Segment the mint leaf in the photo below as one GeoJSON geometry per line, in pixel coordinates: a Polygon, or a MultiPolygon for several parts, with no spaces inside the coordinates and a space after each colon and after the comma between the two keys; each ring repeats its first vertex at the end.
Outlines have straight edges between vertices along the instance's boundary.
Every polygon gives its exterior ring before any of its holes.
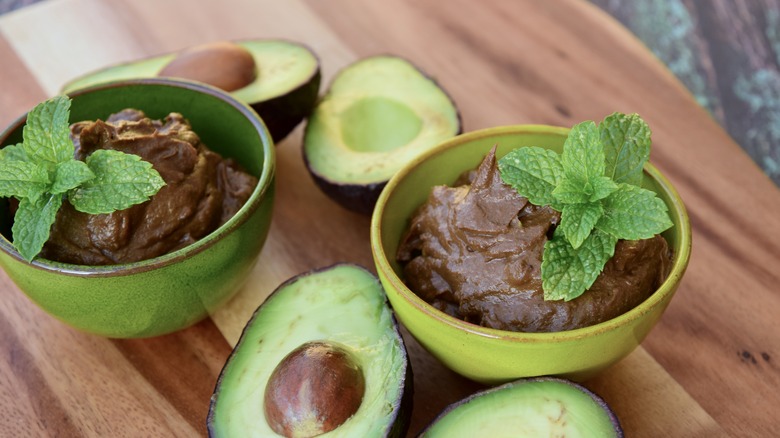
{"type": "Polygon", "coordinates": [[[588,193],[587,194],[583,185],[587,184],[577,180],[574,180],[564,177],[558,185],[552,192],[553,197],[558,201],[565,204],[575,204],[588,202],[590,197],[588,193]]]}
{"type": "Polygon", "coordinates": [[[605,212],[600,202],[591,202],[593,203],[573,204],[564,206],[561,216],[561,222],[559,227],[574,249],[579,248],[591,232],[598,221],[605,212]]]}
{"type": "Polygon", "coordinates": [[[630,184],[623,183],[618,186],[618,190],[604,200],[604,214],[595,227],[600,230],[610,234],[620,239],[635,240],[649,238],[669,228],[673,225],[669,217],[666,204],[653,192],[630,184]]]}
{"type": "Polygon", "coordinates": [[[592,232],[579,248],[574,249],[564,237],[562,233],[556,230],[554,237],[545,244],[542,266],[542,275],[544,296],[545,300],[563,300],[568,301],[578,297],[591,287],[606,263],[613,255],[617,239],[611,235],[597,230],[592,232]]]}
{"type": "Polygon", "coordinates": [[[601,140],[604,146],[605,160],[605,175],[611,178],[617,183],[626,183],[636,185],[641,185],[643,166],[650,156],[651,138],[651,132],[647,124],[636,114],[629,115],[618,113],[614,113],[603,120],[599,127],[601,140]]]}
{"type": "Polygon", "coordinates": [[[499,170],[503,181],[517,190],[519,194],[529,199],[535,205],[550,205],[557,202],[552,194],[553,189],[558,185],[563,174],[563,169],[558,154],[553,151],[537,147],[522,147],[512,151],[500,159],[498,163],[499,170]]]}
{"type": "Polygon", "coordinates": [[[553,196],[559,201],[566,204],[592,202],[607,196],[612,188],[604,179],[603,175],[604,167],[604,153],[600,141],[598,130],[594,122],[589,121],[574,125],[564,143],[561,159],[564,176],[560,183],[552,192],[553,196]]]}
{"type": "Polygon", "coordinates": [[[158,173],[153,169],[151,164],[143,160],[138,156],[111,150],[97,150],[88,157],[86,163],[95,175],[95,177],[69,193],[69,201],[77,210],[91,214],[102,214],[124,209],[147,200],[156,193],[165,183],[158,173]]]}
{"type": "Polygon", "coordinates": [[[34,201],[24,198],[20,200],[18,209],[15,215],[12,230],[14,245],[17,250],[25,260],[30,261],[38,254],[49,237],[51,227],[55,220],[57,212],[62,205],[62,194],[47,194],[34,201]]]}
{"type": "Polygon", "coordinates": [[[46,165],[49,170],[53,171],[56,165],[61,162],[73,159],[74,151],[74,146],[69,137],[69,127],[68,123],[70,106],[70,99],[66,96],[57,96],[37,106],[28,113],[27,121],[23,129],[24,145],[25,152],[31,161],[46,165]]]}
{"type": "Polygon", "coordinates": [[[15,161],[28,161],[28,158],[22,143],[14,145],[10,145],[0,149],[0,160],[15,161]]]}
{"type": "Polygon", "coordinates": [[[665,203],[653,193],[640,187],[644,165],[650,154],[650,129],[639,116],[615,113],[609,116],[598,126],[590,120],[573,126],[565,140],[560,158],[550,150],[540,151],[535,148],[521,148],[509,153],[499,163],[503,180],[536,205],[550,205],[561,213],[561,221],[552,240],[547,242],[543,256],[542,275],[545,299],[573,299],[589,288],[614,252],[614,247],[618,239],[635,240],[649,238],[672,226],[665,203]]]}
{"type": "Polygon", "coordinates": [[[552,193],[556,200],[564,204],[574,204],[595,202],[605,198],[610,194],[617,189],[617,185],[608,178],[600,176],[590,181],[585,182],[564,177],[552,193]]]}
{"type": "Polygon", "coordinates": [[[600,138],[599,131],[595,123],[590,120],[576,125],[572,128],[564,144],[561,158],[564,174],[573,182],[578,182],[582,185],[604,175],[605,164],[604,151],[600,138]]]}
{"type": "Polygon", "coordinates": [[[27,199],[34,201],[45,192],[50,183],[48,173],[45,169],[28,162],[9,160],[5,157],[0,162],[0,197],[15,197],[19,199],[27,199]]]}
{"type": "Polygon", "coordinates": [[[51,227],[66,193],[73,206],[83,212],[95,214],[112,212],[148,200],[164,185],[164,181],[148,162],[144,162],[137,156],[111,150],[100,150],[93,153],[85,163],[74,159],[75,148],[69,134],[70,99],[66,96],[58,96],[38,105],[28,113],[27,121],[23,129],[24,143],[0,148],[0,197],[14,197],[19,199],[19,207],[15,215],[12,229],[14,245],[24,258],[30,261],[38,254],[49,237],[51,227]]]}
{"type": "Polygon", "coordinates": [[[50,192],[56,194],[64,193],[79,186],[85,182],[95,178],[94,174],[84,162],[77,160],[71,160],[60,163],[56,166],[55,179],[50,192]]]}
{"type": "Polygon", "coordinates": [[[590,192],[589,202],[593,202],[601,200],[605,198],[618,189],[618,185],[608,177],[600,176],[590,181],[590,186],[587,192],[590,192]]]}

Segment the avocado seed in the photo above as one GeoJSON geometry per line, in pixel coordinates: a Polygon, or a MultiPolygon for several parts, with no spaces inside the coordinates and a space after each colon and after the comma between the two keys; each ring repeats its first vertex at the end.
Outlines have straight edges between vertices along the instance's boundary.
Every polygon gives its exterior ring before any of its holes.
{"type": "Polygon", "coordinates": [[[336,429],[355,413],[361,405],[365,387],[365,380],[361,369],[349,353],[343,347],[323,342],[308,342],[287,355],[274,370],[269,379],[264,398],[265,415],[269,425],[277,433],[286,437],[301,438],[313,437],[336,429]]]}
{"type": "Polygon", "coordinates": [[[230,42],[216,42],[192,47],[181,52],[159,72],[157,76],[168,76],[199,81],[219,88],[226,91],[233,91],[244,87],[253,82],[257,75],[254,58],[248,50],[237,44],[230,42]]]}

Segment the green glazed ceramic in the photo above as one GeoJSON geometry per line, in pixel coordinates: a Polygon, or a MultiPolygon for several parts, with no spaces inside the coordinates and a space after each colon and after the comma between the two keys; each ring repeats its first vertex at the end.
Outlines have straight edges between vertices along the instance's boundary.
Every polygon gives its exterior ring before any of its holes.
{"type": "Polygon", "coordinates": [[[378,273],[391,303],[400,321],[427,350],[451,369],[471,379],[489,384],[494,384],[530,376],[555,375],[581,381],[593,376],[626,356],[639,345],[659,319],[675,293],[689,260],[691,241],[689,220],[681,199],[669,182],[650,164],[646,164],[643,186],[656,192],[668,205],[674,226],[663,235],[674,251],[673,267],[669,277],[653,295],[636,308],[614,319],[586,328],[554,333],[518,333],[485,328],[452,317],[432,307],[407,288],[402,279],[402,270],[395,260],[397,248],[414,212],[427,198],[434,185],[451,185],[463,171],[475,169],[493,145],[498,145],[498,157],[518,147],[538,146],[560,151],[569,129],[536,125],[519,125],[487,129],[464,134],[445,142],[401,169],[389,182],[380,196],[372,217],[371,230],[371,245],[378,273]]]}
{"type": "MultiPolygon", "coordinates": [[[[263,123],[252,109],[215,88],[191,82],[157,79],[144,79],[99,85],[72,93],[71,121],[103,119],[124,108],[138,108],[153,118],[161,118],[172,112],[180,112],[191,122],[193,129],[210,148],[224,156],[236,159],[245,169],[259,178],[258,186],[242,209],[224,225],[196,243],[170,254],[137,263],[96,267],[65,264],[35,258],[31,264],[23,260],[9,241],[11,221],[6,201],[0,202],[0,264],[9,276],[28,297],[47,312],[73,327],[99,335],[122,338],[156,336],[187,327],[202,319],[228,299],[244,282],[256,261],[269,229],[274,193],[274,175],[275,163],[273,143],[263,123]]],[[[0,135],[0,146],[19,143],[26,118],[22,117],[0,135]]]]}

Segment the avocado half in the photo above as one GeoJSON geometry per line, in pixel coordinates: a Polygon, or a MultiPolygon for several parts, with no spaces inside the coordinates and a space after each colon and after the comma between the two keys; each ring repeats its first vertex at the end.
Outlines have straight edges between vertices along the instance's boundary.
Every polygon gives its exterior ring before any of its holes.
{"type": "Polygon", "coordinates": [[[445,437],[453,438],[504,437],[623,437],[623,432],[617,418],[602,398],[578,384],[567,380],[549,377],[523,379],[477,393],[446,408],[419,436],[429,438],[445,437]]]}
{"type": "Polygon", "coordinates": [[[433,80],[407,60],[393,56],[376,56],[363,59],[346,67],[337,74],[307,122],[304,137],[304,157],[307,167],[316,183],[324,193],[346,208],[365,214],[370,214],[383,187],[398,169],[433,146],[460,133],[462,129],[459,112],[448,94],[433,80]]]}
{"type": "Polygon", "coordinates": [[[127,79],[162,76],[198,80],[225,89],[234,97],[250,105],[264,121],[274,141],[278,143],[284,138],[305,118],[312,112],[318,96],[321,77],[319,61],[315,54],[305,46],[291,41],[268,39],[256,39],[231,42],[217,42],[194,47],[181,51],[108,67],[92,72],[66,83],[61,92],[68,93],[78,89],[102,83],[127,79]],[[225,78],[237,76],[236,82],[225,78]],[[233,83],[240,83],[237,89],[233,83]]]}
{"type": "Polygon", "coordinates": [[[207,423],[210,437],[225,437],[313,436],[324,432],[317,428],[326,424],[329,437],[396,437],[405,435],[411,413],[412,393],[411,370],[403,341],[381,285],[373,274],[356,265],[340,264],[298,275],[279,286],[256,311],[248,323],[219,377],[212,397],[207,423]]]}

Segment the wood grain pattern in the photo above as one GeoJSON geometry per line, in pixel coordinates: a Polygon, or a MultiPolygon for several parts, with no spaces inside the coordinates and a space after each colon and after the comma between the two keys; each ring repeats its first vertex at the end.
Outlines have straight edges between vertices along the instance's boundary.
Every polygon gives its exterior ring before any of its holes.
{"type": "MultiPolygon", "coordinates": [[[[780,337],[774,321],[779,309],[780,193],[671,75],[632,35],[601,11],[582,0],[491,2],[404,0],[378,2],[297,0],[283,2],[236,0],[193,6],[184,0],[138,1],[59,0],[27,8],[0,18],[0,97],[0,119],[8,121],[73,77],[99,66],[164,52],[211,40],[256,37],[290,38],[310,45],[321,57],[325,85],[337,70],[362,56],[389,52],[407,57],[436,78],[457,101],[467,131],[501,124],[532,123],[570,125],[585,118],[599,120],[613,111],[639,112],[654,130],[653,162],[669,177],[687,203],[694,229],[694,251],[687,275],[662,321],[636,353],[587,384],[614,406],[630,436],[768,436],[774,431],[779,382],[780,337]]],[[[159,435],[188,436],[205,433],[205,410],[217,373],[252,312],[279,283],[295,274],[344,260],[372,267],[368,237],[369,219],[341,209],[317,190],[301,163],[301,128],[278,146],[278,198],[268,241],[246,286],[208,321],[174,335],[145,340],[112,341],[75,332],[40,312],[0,273],[3,360],[0,364],[0,435],[159,435]]],[[[482,388],[446,370],[405,333],[415,375],[415,408],[410,433],[415,434],[446,405],[482,388]]]]}

